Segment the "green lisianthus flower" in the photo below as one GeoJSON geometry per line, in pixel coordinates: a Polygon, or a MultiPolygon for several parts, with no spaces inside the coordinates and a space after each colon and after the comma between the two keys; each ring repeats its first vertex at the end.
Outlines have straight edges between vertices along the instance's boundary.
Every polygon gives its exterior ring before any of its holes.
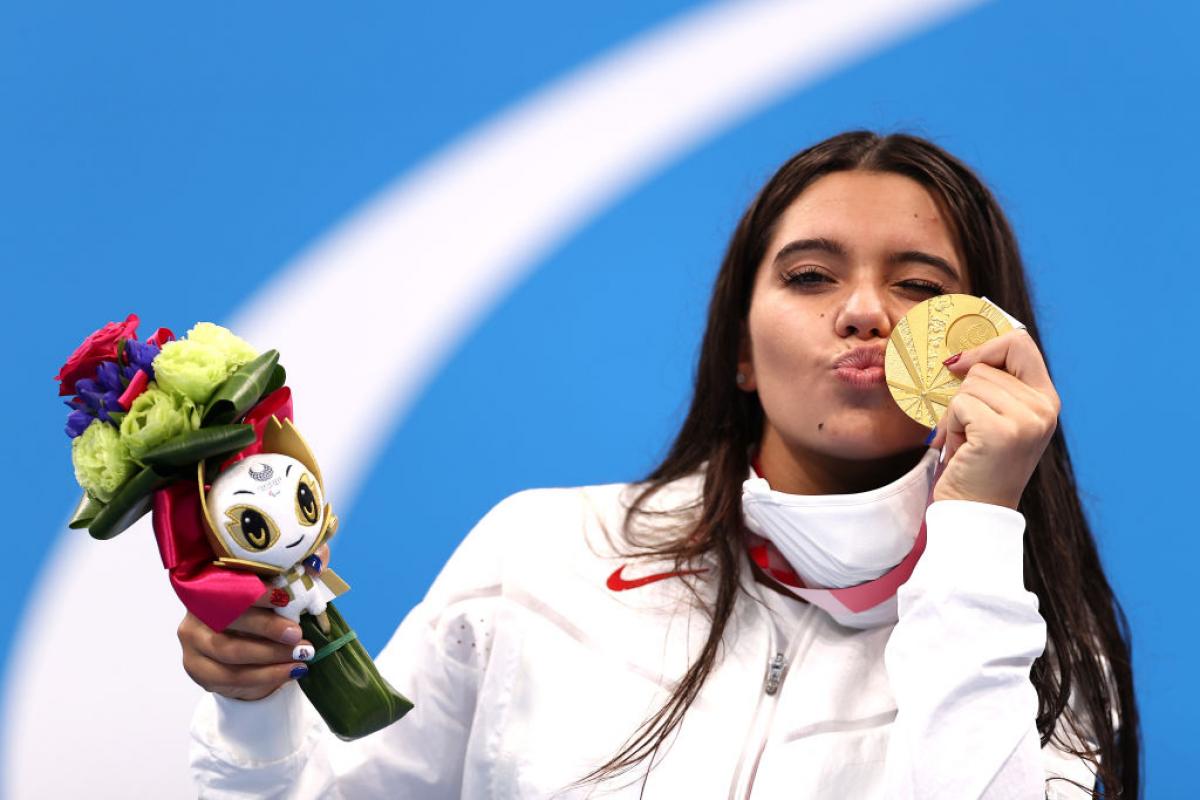
{"type": "Polygon", "coordinates": [[[200,427],[201,419],[198,410],[189,398],[161,390],[152,382],[132,403],[120,426],[120,434],[132,459],[139,461],[146,452],[180,434],[200,427]]]}
{"type": "Polygon", "coordinates": [[[225,328],[208,322],[201,322],[189,330],[186,339],[165,343],[153,362],[154,373],[159,388],[190,400],[197,405],[204,404],[220,384],[240,367],[254,359],[258,354],[250,345],[225,328]]]}
{"type": "Polygon", "coordinates": [[[91,495],[100,501],[109,502],[122,485],[133,473],[134,466],[126,447],[114,426],[97,419],[90,424],[81,435],[72,440],[72,461],[77,482],[91,495]]]}
{"type": "Polygon", "coordinates": [[[231,374],[238,368],[257,357],[258,352],[246,342],[226,328],[209,322],[200,322],[187,332],[186,341],[208,345],[217,349],[224,359],[227,373],[231,374]]]}
{"type": "Polygon", "coordinates": [[[165,343],[153,362],[154,375],[159,388],[199,405],[205,403],[217,388],[230,374],[221,351],[210,345],[185,339],[165,343]]]}

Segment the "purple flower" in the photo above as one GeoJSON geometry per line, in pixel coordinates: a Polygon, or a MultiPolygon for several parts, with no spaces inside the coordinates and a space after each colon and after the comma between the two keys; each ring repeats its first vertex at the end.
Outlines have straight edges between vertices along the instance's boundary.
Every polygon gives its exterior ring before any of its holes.
{"type": "Polygon", "coordinates": [[[77,396],[84,401],[86,407],[94,411],[99,408],[105,391],[104,387],[100,385],[98,381],[93,379],[82,379],[76,382],[76,388],[77,396]]]}
{"type": "MultiPolygon", "coordinates": [[[[124,388],[121,379],[119,368],[116,362],[108,361],[100,363],[97,368],[95,382],[105,391],[115,391],[119,393],[124,388]]],[[[79,391],[78,381],[77,383],[77,391],[79,391]]]]}
{"type": "Polygon", "coordinates": [[[130,339],[125,342],[124,351],[124,358],[127,365],[125,377],[128,381],[136,371],[141,370],[146,372],[150,380],[155,379],[152,363],[154,359],[159,353],[161,348],[157,345],[152,343],[140,342],[130,339]]]}
{"type": "MultiPolygon", "coordinates": [[[[116,421],[111,419],[110,412],[124,412],[118,401],[123,389],[118,378],[116,389],[109,389],[110,374],[103,383],[97,379],[79,379],[74,386],[78,395],[66,404],[77,412],[85,413],[89,418],[94,418],[117,425],[116,421]]],[[[69,421],[68,434],[71,429],[69,421]]]]}
{"type": "Polygon", "coordinates": [[[66,428],[67,435],[71,438],[75,438],[81,435],[91,423],[94,417],[85,411],[79,410],[74,410],[68,417],[66,428]]]}
{"type": "Polygon", "coordinates": [[[83,401],[88,408],[96,408],[98,404],[100,396],[104,390],[96,379],[89,378],[77,380],[75,388],[77,396],[83,401]]]}
{"type": "Polygon", "coordinates": [[[82,434],[94,418],[119,427],[109,414],[124,411],[119,400],[138,371],[144,371],[151,381],[154,377],[152,362],[161,350],[158,344],[141,342],[126,338],[123,349],[122,365],[116,361],[98,361],[93,377],[77,379],[72,386],[76,396],[65,402],[71,410],[65,431],[69,437],[75,438],[82,434]]]}
{"type": "Polygon", "coordinates": [[[97,412],[97,417],[101,420],[110,423],[119,428],[119,424],[109,416],[109,412],[119,412],[124,413],[125,409],[120,406],[119,401],[120,396],[118,392],[107,392],[102,396],[100,406],[97,412]]]}

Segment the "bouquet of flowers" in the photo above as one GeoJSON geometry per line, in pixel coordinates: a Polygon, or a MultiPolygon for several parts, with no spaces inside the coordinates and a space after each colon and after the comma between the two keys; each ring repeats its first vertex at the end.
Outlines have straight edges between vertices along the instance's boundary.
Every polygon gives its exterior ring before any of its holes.
{"type": "Polygon", "coordinates": [[[369,656],[330,601],[350,588],[331,570],[319,571],[315,581],[306,571],[315,551],[337,531],[337,518],[325,498],[324,482],[315,458],[292,423],[291,393],[276,350],[260,353],[224,327],[201,321],[180,339],[162,327],[144,341],[137,341],[138,316],[130,314],[123,323],[110,323],[89,336],[59,371],[60,395],[71,396],[66,431],[72,442],[72,464],[83,495],[69,523],[99,539],[111,539],[152,510],[156,540],[172,584],[186,607],[214,630],[222,630],[266,591],[277,612],[298,622],[317,650],[300,685],[335,734],[344,739],[359,738],[399,720],[413,705],[381,678],[369,656]]]}

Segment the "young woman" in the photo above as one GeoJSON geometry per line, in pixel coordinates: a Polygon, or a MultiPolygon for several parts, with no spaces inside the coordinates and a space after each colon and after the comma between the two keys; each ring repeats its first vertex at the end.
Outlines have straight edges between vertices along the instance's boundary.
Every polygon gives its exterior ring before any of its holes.
{"type": "Polygon", "coordinates": [[[716,281],[689,413],[666,460],[639,484],[521,492],[498,505],[472,531],[377,661],[382,672],[417,704],[408,717],[378,734],[346,744],[324,732],[291,680],[304,669],[299,629],[265,609],[251,609],[222,635],[189,616],[179,628],[186,670],[210,695],[193,723],[193,767],[204,797],[482,797],[1029,798],[1139,795],[1139,730],[1125,622],[1100,565],[1057,420],[1060,403],[1042,356],[1017,244],[994,198],[968,168],[924,139],[852,131],[796,154],[770,179],[738,224],[716,281]],[[965,351],[948,368],[965,379],[934,436],[899,410],[882,380],[882,350],[894,326],[912,305],[944,292],[985,296],[1027,326],[965,351]],[[829,602],[834,589],[880,587],[872,599],[829,602]],[[898,593],[887,590],[888,574],[917,563],[898,593]]]}

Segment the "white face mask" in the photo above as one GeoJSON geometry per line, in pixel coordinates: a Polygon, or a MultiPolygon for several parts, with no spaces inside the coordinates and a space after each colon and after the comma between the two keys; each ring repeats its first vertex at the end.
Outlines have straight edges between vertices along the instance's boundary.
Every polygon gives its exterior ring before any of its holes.
{"type": "MultiPolygon", "coordinates": [[[[861,493],[837,495],[790,495],[772,490],[766,480],[754,475],[743,484],[743,512],[748,529],[771,542],[809,589],[837,589],[855,586],[879,578],[905,559],[913,548],[922,524],[939,458],[939,450],[930,449],[913,470],[887,486],[861,493]]],[[[794,593],[805,595],[804,589],[794,593]]]]}

